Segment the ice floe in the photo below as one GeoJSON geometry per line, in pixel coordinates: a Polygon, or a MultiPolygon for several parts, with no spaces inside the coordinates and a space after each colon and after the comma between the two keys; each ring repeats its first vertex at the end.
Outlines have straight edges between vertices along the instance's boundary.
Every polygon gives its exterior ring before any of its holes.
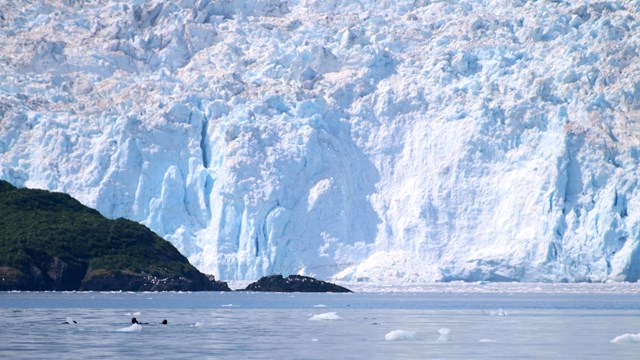
{"type": "Polygon", "coordinates": [[[388,341],[411,340],[414,340],[417,332],[413,331],[401,330],[393,330],[385,335],[385,340],[388,341]]]}
{"type": "Polygon", "coordinates": [[[479,343],[496,343],[497,341],[493,339],[485,338],[479,340],[479,343]]]}
{"type": "Polygon", "coordinates": [[[317,321],[327,321],[344,320],[335,312],[329,312],[325,313],[319,314],[315,314],[308,320],[317,321]]]}
{"type": "Polygon", "coordinates": [[[121,328],[116,331],[120,332],[135,332],[140,331],[142,330],[142,326],[138,324],[133,324],[127,327],[121,328]]]}
{"type": "Polygon", "coordinates": [[[508,314],[507,310],[499,309],[497,310],[485,311],[484,314],[490,316],[507,316],[508,314]]]}
{"type": "Polygon", "coordinates": [[[618,336],[611,340],[611,343],[621,344],[626,343],[640,343],[640,333],[636,334],[627,333],[629,334],[625,334],[618,336]]]}
{"type": "Polygon", "coordinates": [[[435,341],[440,342],[449,342],[450,340],[450,329],[448,328],[442,328],[437,332],[440,334],[437,340],[435,341]]]}

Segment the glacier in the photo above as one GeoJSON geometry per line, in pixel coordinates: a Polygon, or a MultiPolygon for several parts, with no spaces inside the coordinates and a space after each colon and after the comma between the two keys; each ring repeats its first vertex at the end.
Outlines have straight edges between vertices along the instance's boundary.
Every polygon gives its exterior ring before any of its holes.
{"type": "Polygon", "coordinates": [[[0,3],[0,177],[16,185],[65,192],[110,218],[124,217],[144,224],[174,244],[200,270],[222,279],[247,280],[274,273],[309,275],[327,279],[364,282],[507,281],[575,282],[636,281],[640,278],[640,55],[640,1],[358,0],[215,0],[143,1],[8,0],[0,3]]]}

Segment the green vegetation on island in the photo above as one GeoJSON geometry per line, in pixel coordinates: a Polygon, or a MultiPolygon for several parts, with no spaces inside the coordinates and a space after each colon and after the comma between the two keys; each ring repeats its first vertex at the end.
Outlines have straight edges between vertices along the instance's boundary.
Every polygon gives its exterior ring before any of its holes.
{"type": "Polygon", "coordinates": [[[144,226],[122,218],[111,220],[104,217],[98,212],[83,205],[69,195],[33,189],[19,189],[0,179],[0,290],[71,290],[116,291],[204,291],[229,290],[227,285],[199,272],[176,248],[144,226]]]}

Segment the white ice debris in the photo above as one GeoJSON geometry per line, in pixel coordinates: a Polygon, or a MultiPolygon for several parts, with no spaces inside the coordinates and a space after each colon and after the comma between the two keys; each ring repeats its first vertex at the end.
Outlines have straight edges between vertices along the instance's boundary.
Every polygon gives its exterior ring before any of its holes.
{"type": "Polygon", "coordinates": [[[508,312],[507,311],[500,308],[500,309],[497,310],[485,311],[484,314],[490,316],[508,316],[508,312]]]}
{"type": "Polygon", "coordinates": [[[435,341],[440,342],[448,342],[451,340],[450,337],[450,329],[448,328],[442,328],[438,331],[439,335],[439,336],[437,340],[435,341]]]}
{"type": "Polygon", "coordinates": [[[133,324],[127,327],[121,328],[115,331],[122,332],[133,332],[140,331],[142,330],[142,326],[138,324],[133,324]]]}
{"type": "Polygon", "coordinates": [[[622,343],[640,343],[640,333],[636,334],[625,334],[618,336],[611,340],[611,343],[621,344],[622,343]]]}
{"type": "Polygon", "coordinates": [[[309,320],[316,321],[327,321],[342,320],[342,316],[341,318],[336,312],[326,312],[328,313],[316,314],[312,315],[309,320]]]}
{"type": "Polygon", "coordinates": [[[175,245],[196,267],[221,279],[255,279],[263,275],[299,273],[338,280],[368,282],[499,281],[634,281],[640,279],[640,144],[640,74],[638,24],[640,10],[635,2],[500,1],[496,0],[442,1],[387,0],[335,1],[264,0],[250,1],[67,1],[18,1],[0,3],[0,178],[17,185],[66,192],[111,218],[124,217],[143,223],[175,245]]]}
{"type": "Polygon", "coordinates": [[[479,343],[496,343],[497,341],[493,339],[485,338],[479,340],[479,343]]]}
{"type": "Polygon", "coordinates": [[[416,331],[398,330],[393,330],[385,335],[385,340],[388,341],[409,340],[414,340],[416,335],[416,331]]]}

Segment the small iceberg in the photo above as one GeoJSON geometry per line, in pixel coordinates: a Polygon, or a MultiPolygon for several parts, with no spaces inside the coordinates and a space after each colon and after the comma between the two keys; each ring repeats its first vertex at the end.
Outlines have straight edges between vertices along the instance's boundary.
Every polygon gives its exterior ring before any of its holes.
{"type": "Polygon", "coordinates": [[[140,331],[142,330],[142,326],[138,324],[133,324],[127,327],[121,328],[116,331],[120,332],[133,332],[140,331]]]}
{"type": "Polygon", "coordinates": [[[195,324],[191,325],[191,327],[203,327],[204,325],[204,324],[200,322],[196,322],[195,324]]]}
{"type": "Polygon", "coordinates": [[[399,330],[395,330],[390,332],[385,335],[385,340],[388,341],[411,340],[415,339],[416,332],[414,331],[399,330]]]}
{"type": "Polygon", "coordinates": [[[313,305],[314,308],[323,308],[327,307],[327,305],[321,304],[316,304],[318,305],[313,305]]]}
{"type": "Polygon", "coordinates": [[[508,312],[507,311],[500,308],[501,309],[489,311],[485,311],[484,314],[490,316],[508,316],[508,312]]]}
{"type": "Polygon", "coordinates": [[[492,339],[484,338],[479,340],[479,343],[496,343],[497,341],[492,339]]]}
{"type": "Polygon", "coordinates": [[[141,316],[141,312],[137,311],[139,312],[129,312],[124,314],[124,315],[131,316],[141,316]]]}
{"type": "Polygon", "coordinates": [[[616,337],[609,342],[619,344],[626,343],[640,343],[640,333],[636,334],[624,334],[616,337]]]}
{"type": "Polygon", "coordinates": [[[438,331],[440,335],[439,338],[435,341],[440,342],[449,342],[450,340],[450,329],[446,328],[442,328],[438,331]]]}
{"type": "Polygon", "coordinates": [[[327,321],[340,320],[344,320],[335,312],[326,312],[328,313],[317,314],[313,315],[309,320],[314,321],[326,320],[327,321]]]}

